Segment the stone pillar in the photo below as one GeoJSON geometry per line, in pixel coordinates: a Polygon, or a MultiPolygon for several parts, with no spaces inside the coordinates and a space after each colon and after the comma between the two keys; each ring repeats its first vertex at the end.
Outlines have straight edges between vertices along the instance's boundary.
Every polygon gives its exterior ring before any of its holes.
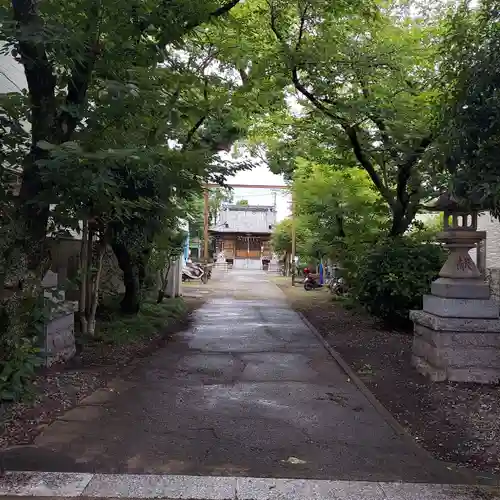
{"type": "Polygon", "coordinates": [[[45,297],[50,306],[50,311],[48,319],[44,327],[44,332],[42,342],[42,349],[45,356],[45,362],[46,366],[50,366],[55,363],[67,361],[73,357],[76,351],[74,327],[74,313],[77,309],[77,303],[65,300],[65,295],[64,290],[58,290],[58,275],[49,270],[42,281],[45,297]]]}
{"type": "Polygon", "coordinates": [[[498,303],[490,297],[490,289],[470,256],[469,251],[476,246],[479,241],[485,238],[485,233],[477,231],[477,214],[453,214],[452,225],[449,224],[450,215],[445,212],[445,230],[438,236],[449,250],[449,256],[439,274],[439,278],[431,284],[431,294],[423,296],[423,311],[411,311],[410,316],[414,323],[414,334],[412,362],[418,371],[428,376],[434,381],[443,381],[447,380],[460,382],[497,383],[500,379],[500,324],[498,303]]]}
{"type": "Polygon", "coordinates": [[[178,258],[171,264],[167,278],[168,279],[166,293],[166,297],[177,297],[181,295],[182,269],[182,258],[178,258]]]}

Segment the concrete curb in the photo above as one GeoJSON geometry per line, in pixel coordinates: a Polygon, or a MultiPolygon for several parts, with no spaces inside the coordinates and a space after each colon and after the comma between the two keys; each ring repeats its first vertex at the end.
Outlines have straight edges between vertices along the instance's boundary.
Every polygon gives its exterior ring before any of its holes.
{"type": "Polygon", "coordinates": [[[461,485],[449,485],[355,481],[339,481],[269,478],[198,476],[131,474],[54,473],[41,472],[10,472],[0,478],[0,498],[38,497],[63,498],[102,498],[113,499],[128,498],[132,499],[159,498],[166,500],[343,500],[485,500],[500,500],[500,490],[496,488],[461,485]]]}
{"type": "Polygon", "coordinates": [[[309,329],[317,338],[358,389],[400,438],[413,447],[415,451],[421,458],[434,461],[453,469],[464,478],[465,484],[477,484],[477,479],[474,474],[465,469],[459,468],[456,464],[444,462],[437,459],[429,452],[420,446],[411,435],[396,419],[368,388],[343,358],[327,341],[316,328],[305,316],[301,311],[296,312],[309,329]]]}

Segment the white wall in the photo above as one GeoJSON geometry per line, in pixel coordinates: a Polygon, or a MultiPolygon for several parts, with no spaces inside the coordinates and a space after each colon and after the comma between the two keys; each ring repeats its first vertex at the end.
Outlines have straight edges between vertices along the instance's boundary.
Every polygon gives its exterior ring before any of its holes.
{"type": "Polygon", "coordinates": [[[20,64],[10,55],[0,54],[0,93],[19,92],[27,87],[23,66],[20,64]]]}
{"type": "MultiPolygon", "coordinates": [[[[486,268],[500,268],[500,221],[491,217],[489,213],[486,212],[479,215],[478,220],[478,230],[482,231],[486,231],[486,268]]],[[[472,255],[475,261],[475,255],[472,255]]]]}

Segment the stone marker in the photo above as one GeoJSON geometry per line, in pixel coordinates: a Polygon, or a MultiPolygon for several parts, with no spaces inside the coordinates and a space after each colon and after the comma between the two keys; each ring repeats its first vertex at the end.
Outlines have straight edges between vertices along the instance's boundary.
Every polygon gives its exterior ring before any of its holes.
{"type": "Polygon", "coordinates": [[[74,313],[77,309],[77,303],[65,300],[65,295],[64,290],[58,290],[58,278],[57,274],[49,270],[42,281],[42,285],[44,289],[44,296],[51,304],[49,317],[45,325],[42,343],[42,349],[45,355],[45,362],[46,366],[50,366],[55,363],[61,361],[66,361],[72,358],[76,351],[74,327],[74,313]]]}
{"type": "Polygon", "coordinates": [[[439,198],[432,209],[444,211],[444,231],[437,236],[445,244],[450,253],[439,274],[439,278],[431,284],[431,294],[423,296],[423,311],[410,311],[410,317],[414,323],[414,335],[412,355],[412,362],[418,371],[428,376],[434,381],[443,381],[447,380],[462,382],[497,383],[500,379],[500,323],[498,302],[491,298],[489,285],[484,279],[469,254],[469,250],[475,247],[485,236],[484,232],[477,231],[477,211],[469,211],[461,207],[446,194],[439,198]]]}

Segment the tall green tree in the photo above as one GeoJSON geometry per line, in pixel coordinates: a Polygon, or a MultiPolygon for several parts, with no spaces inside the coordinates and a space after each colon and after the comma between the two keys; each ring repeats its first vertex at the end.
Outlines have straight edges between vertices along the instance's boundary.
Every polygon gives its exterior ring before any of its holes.
{"type": "Polygon", "coordinates": [[[50,189],[43,181],[38,160],[47,158],[47,150],[39,145],[46,143],[58,145],[71,140],[76,130],[82,126],[82,119],[88,106],[89,89],[98,75],[110,80],[134,67],[153,68],[165,61],[185,35],[203,23],[225,15],[238,4],[240,0],[229,0],[225,3],[209,0],[197,3],[195,9],[191,2],[162,3],[133,1],[123,5],[104,0],[91,0],[62,3],[51,1],[41,3],[33,0],[13,0],[10,6],[4,4],[1,13],[2,36],[13,54],[24,66],[27,81],[31,123],[31,147],[23,163],[22,183],[18,200],[19,206],[18,220],[25,228],[24,250],[30,256],[28,266],[33,269],[38,267],[45,253],[46,223],[49,217],[49,201],[41,193],[50,189]]]}
{"type": "Polygon", "coordinates": [[[442,46],[445,61],[443,65],[443,80],[447,90],[444,100],[444,111],[442,116],[444,132],[441,143],[444,154],[444,163],[453,175],[453,188],[456,195],[464,201],[489,210],[496,216],[500,216],[500,162],[499,158],[500,122],[500,78],[497,70],[500,63],[500,17],[497,3],[489,0],[484,0],[474,7],[466,1],[450,15],[446,39],[442,46]]]}
{"type": "MultiPolygon", "coordinates": [[[[296,255],[303,260],[309,260],[313,255],[318,247],[318,237],[314,231],[314,227],[303,215],[295,218],[296,248],[296,255]]],[[[271,240],[271,244],[273,251],[280,257],[284,259],[285,265],[285,271],[287,275],[290,272],[289,263],[292,251],[292,224],[294,224],[291,218],[286,218],[278,223],[273,229],[271,240]]]]}
{"type": "MultiPolygon", "coordinates": [[[[403,234],[411,224],[423,198],[434,193],[437,182],[432,159],[438,133],[436,129],[436,104],[440,89],[437,69],[440,55],[436,42],[441,35],[441,12],[435,12],[433,16],[419,16],[399,2],[372,2],[364,0],[334,3],[324,0],[270,0],[263,9],[268,20],[267,27],[253,27],[261,31],[270,29],[274,34],[280,59],[270,64],[270,71],[280,71],[292,89],[285,84],[290,110],[298,127],[313,127],[312,140],[306,139],[306,149],[320,148],[325,157],[329,153],[337,160],[341,157],[348,166],[354,162],[365,170],[392,213],[392,222],[388,231],[391,236],[403,234]]],[[[271,152],[276,153],[285,171],[290,168],[290,157],[304,149],[304,134],[294,129],[293,122],[284,120],[284,128],[276,134],[278,142],[271,152]]]]}
{"type": "Polygon", "coordinates": [[[366,171],[357,167],[347,168],[335,168],[329,165],[319,164],[298,157],[294,172],[292,188],[295,202],[295,213],[306,218],[313,229],[317,239],[316,243],[317,247],[323,249],[323,255],[332,254],[346,236],[352,240],[367,238],[372,238],[386,229],[389,222],[389,213],[378,191],[374,188],[366,171]]]}

